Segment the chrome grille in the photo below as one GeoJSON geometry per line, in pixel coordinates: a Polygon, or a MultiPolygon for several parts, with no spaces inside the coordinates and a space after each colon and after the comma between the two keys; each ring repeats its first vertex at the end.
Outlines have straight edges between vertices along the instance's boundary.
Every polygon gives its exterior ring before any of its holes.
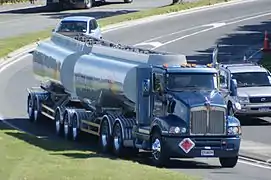
{"type": "Polygon", "coordinates": [[[196,135],[208,134],[211,135],[220,135],[225,134],[226,130],[225,123],[225,110],[224,108],[216,107],[211,107],[211,110],[207,110],[207,108],[205,107],[196,107],[198,108],[193,108],[191,111],[191,120],[190,133],[196,135]]]}

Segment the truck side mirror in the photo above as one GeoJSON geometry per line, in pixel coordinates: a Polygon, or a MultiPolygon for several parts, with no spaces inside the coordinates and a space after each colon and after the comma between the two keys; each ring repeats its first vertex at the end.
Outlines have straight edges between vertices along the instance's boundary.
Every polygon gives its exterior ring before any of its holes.
{"type": "Polygon", "coordinates": [[[55,29],[52,29],[52,32],[55,32],[55,29]]]}
{"type": "Polygon", "coordinates": [[[237,96],[237,81],[235,79],[231,79],[230,82],[230,96],[237,96]]]}
{"type": "Polygon", "coordinates": [[[171,113],[169,114],[173,113],[176,105],[176,102],[173,100],[171,100],[168,105],[168,110],[167,108],[168,113],[171,113]]]}
{"type": "Polygon", "coordinates": [[[142,83],[142,93],[143,97],[146,97],[150,95],[150,80],[149,79],[145,79],[142,83]]]}

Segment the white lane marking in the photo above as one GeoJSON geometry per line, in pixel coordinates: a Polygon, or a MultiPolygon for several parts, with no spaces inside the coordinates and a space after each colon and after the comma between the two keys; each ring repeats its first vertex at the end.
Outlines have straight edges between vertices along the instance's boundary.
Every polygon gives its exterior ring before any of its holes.
{"type": "Polygon", "coordinates": [[[226,7],[231,6],[248,3],[256,1],[260,1],[258,0],[232,0],[232,1],[220,3],[208,6],[205,6],[189,9],[178,12],[175,12],[167,14],[162,15],[158,15],[145,18],[131,21],[125,22],[123,24],[121,23],[115,27],[110,28],[104,31],[104,33],[107,33],[113,31],[131,27],[138,25],[149,23],[152,23],[156,21],[168,20],[170,18],[178,17],[200,12],[209,11],[226,7]]]}
{"type": "Polygon", "coordinates": [[[168,41],[157,47],[151,49],[153,50],[158,48],[175,42],[186,38],[200,34],[206,32],[219,28],[230,25],[239,23],[241,22],[250,20],[259,18],[264,17],[270,15],[271,15],[271,12],[267,12],[269,13],[259,14],[261,15],[245,18],[238,20],[226,23],[226,21],[223,25],[221,22],[219,26],[214,26],[210,28],[209,28],[199,31],[183,36],[182,36],[178,38],[176,38],[172,40],[168,41]]]}
{"type": "Polygon", "coordinates": [[[154,47],[158,47],[162,45],[162,43],[158,42],[144,42],[140,43],[133,46],[144,46],[149,45],[154,47]]]}
{"type": "Polygon", "coordinates": [[[266,11],[264,12],[263,12],[252,14],[241,16],[240,16],[233,18],[229,19],[221,20],[217,22],[212,22],[214,23],[200,25],[185,29],[184,29],[177,31],[171,33],[165,34],[151,38],[142,42],[138,43],[139,44],[143,43],[150,42],[167,37],[171,36],[185,32],[194,30],[199,29],[205,27],[211,26],[213,27],[215,26],[216,28],[227,24],[227,22],[230,22],[246,18],[253,17],[267,13],[270,13],[270,11],[266,11]]]}
{"type": "Polygon", "coordinates": [[[208,26],[206,27],[211,26],[214,28],[218,28],[226,25],[226,22],[217,22],[219,23],[214,23],[203,25],[203,27],[204,27],[208,26]]]}
{"type": "MultiPolygon", "coordinates": [[[[200,8],[189,9],[179,12],[172,14],[173,15],[169,14],[160,15],[161,17],[156,20],[158,20],[161,18],[166,18],[164,17],[170,18],[168,17],[173,17],[190,14],[192,13],[196,13],[198,12],[211,10],[215,9],[229,6],[234,5],[242,4],[250,2],[256,1],[258,0],[232,0],[232,1],[221,3],[215,4],[215,5],[199,7],[200,8]]],[[[132,23],[127,26],[125,24],[121,27],[119,28],[125,28],[133,26],[140,24],[146,23],[146,21],[144,21],[136,20],[138,24],[134,23],[133,25],[132,23]]],[[[11,20],[5,21],[1,21],[0,24],[13,23],[22,21],[22,19],[13,19],[11,20]]],[[[118,28],[117,26],[116,29],[114,28],[107,30],[107,32],[117,30],[118,28]]],[[[23,19],[24,20],[25,20],[33,18],[33,17],[30,16],[23,19]]],[[[78,11],[73,11],[76,12],[78,11]]],[[[42,6],[41,4],[40,6],[42,6]]],[[[99,12],[98,10],[97,12],[99,12]]],[[[73,13],[72,11],[71,13],[73,13]]],[[[150,18],[152,18],[151,16],[150,18]]]]}
{"type": "Polygon", "coordinates": [[[14,64],[20,61],[26,57],[30,55],[29,54],[25,54],[25,55],[19,57],[15,59],[15,60],[3,65],[1,63],[0,66],[0,73],[1,73],[5,70],[12,66],[14,64]]]}
{"type": "Polygon", "coordinates": [[[266,169],[271,170],[271,167],[269,166],[258,164],[254,162],[251,162],[242,160],[238,160],[238,162],[244,164],[256,167],[266,169]]]}
{"type": "MultiPolygon", "coordinates": [[[[37,136],[20,128],[12,124],[5,120],[4,115],[3,117],[0,113],[0,121],[9,126],[10,127],[14,128],[16,130],[23,132],[32,136],[34,136],[38,138],[44,138],[41,136],[37,136]]],[[[4,64],[1,68],[0,66],[0,73],[2,73],[13,65],[22,60],[26,57],[30,55],[28,54],[26,54],[22,56],[13,61],[11,61],[10,63],[4,64]]],[[[0,65],[1,66],[1,63],[0,65]]]]}

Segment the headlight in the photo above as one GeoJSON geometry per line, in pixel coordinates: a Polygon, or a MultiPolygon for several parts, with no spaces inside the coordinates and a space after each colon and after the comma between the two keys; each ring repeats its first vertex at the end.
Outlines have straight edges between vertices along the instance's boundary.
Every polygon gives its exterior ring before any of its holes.
{"type": "Polygon", "coordinates": [[[238,101],[241,103],[249,103],[249,98],[247,97],[238,97],[238,101]]]}
{"type": "Polygon", "coordinates": [[[233,127],[228,127],[228,134],[231,135],[241,135],[241,127],[239,126],[231,126],[233,127]]]}
{"type": "Polygon", "coordinates": [[[186,133],[186,128],[184,127],[171,127],[170,126],[169,133],[173,134],[186,133]]]}

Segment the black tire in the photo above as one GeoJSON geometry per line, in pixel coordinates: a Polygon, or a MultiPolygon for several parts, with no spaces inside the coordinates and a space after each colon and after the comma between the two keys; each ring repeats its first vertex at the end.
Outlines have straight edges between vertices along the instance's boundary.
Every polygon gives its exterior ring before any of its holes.
{"type": "Polygon", "coordinates": [[[57,135],[59,136],[63,136],[64,134],[64,125],[61,121],[61,115],[59,110],[56,110],[55,117],[55,130],[57,135]]]}
{"type": "Polygon", "coordinates": [[[46,119],[48,117],[46,117],[42,114],[41,113],[38,109],[38,102],[39,104],[38,99],[38,97],[35,97],[34,101],[32,102],[34,102],[33,107],[34,112],[32,113],[34,113],[34,117],[33,122],[35,123],[39,123],[46,119]]]}
{"type": "Polygon", "coordinates": [[[85,9],[89,9],[92,8],[94,3],[93,4],[93,0],[86,0],[84,1],[85,5],[85,9]]]}
{"type": "Polygon", "coordinates": [[[69,116],[68,112],[66,111],[63,116],[64,131],[64,138],[68,140],[69,139],[71,138],[71,134],[70,127],[68,120],[68,116],[69,116]]]}
{"type": "Polygon", "coordinates": [[[223,168],[231,168],[235,167],[238,161],[238,156],[234,157],[224,158],[219,158],[220,163],[223,168]]]}
{"type": "Polygon", "coordinates": [[[34,104],[34,101],[31,96],[31,95],[28,96],[27,105],[27,112],[29,117],[29,121],[32,122],[34,122],[34,106],[33,108],[34,104]]]}
{"type": "Polygon", "coordinates": [[[169,159],[169,155],[168,155],[164,146],[164,142],[163,141],[160,133],[156,131],[155,131],[151,138],[152,155],[152,161],[154,165],[158,167],[162,167],[166,165],[168,163],[169,159]],[[157,143],[158,148],[160,143],[160,151],[158,150],[154,150],[153,147],[155,142],[157,143]]]}
{"type": "Polygon", "coordinates": [[[122,131],[120,123],[117,122],[114,126],[113,128],[112,139],[113,149],[113,153],[118,157],[122,157],[126,155],[125,148],[123,145],[122,131]]]}
{"type": "Polygon", "coordinates": [[[73,141],[78,141],[80,137],[80,130],[78,128],[78,123],[79,119],[78,121],[76,114],[74,113],[71,118],[72,118],[71,120],[72,126],[70,127],[71,137],[73,141]]]}
{"type": "Polygon", "coordinates": [[[132,3],[134,1],[132,0],[124,0],[124,3],[132,3]]]}
{"type": "Polygon", "coordinates": [[[173,4],[178,4],[182,2],[181,0],[173,0],[172,3],[173,4]]]}
{"type": "Polygon", "coordinates": [[[112,136],[110,134],[109,124],[107,119],[103,119],[105,120],[102,120],[100,127],[99,145],[99,148],[102,153],[109,153],[112,149],[112,136]]]}

